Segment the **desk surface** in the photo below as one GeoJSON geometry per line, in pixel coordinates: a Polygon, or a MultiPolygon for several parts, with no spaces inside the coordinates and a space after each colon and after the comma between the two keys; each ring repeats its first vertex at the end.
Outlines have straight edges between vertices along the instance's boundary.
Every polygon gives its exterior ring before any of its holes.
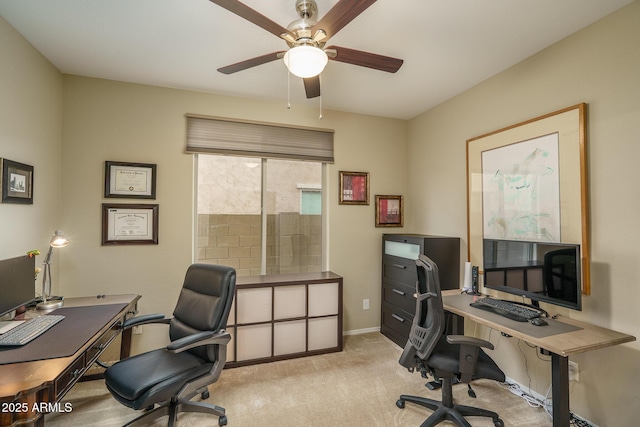
{"type": "Polygon", "coordinates": [[[477,297],[472,295],[460,294],[458,290],[443,291],[443,303],[446,310],[528,342],[562,356],[568,357],[570,355],[629,342],[637,340],[634,336],[593,325],[573,319],[561,316],[556,319],[545,319],[549,324],[545,326],[534,326],[527,322],[518,322],[490,312],[475,308],[468,305],[477,297]]]}
{"type": "MultiPolygon", "coordinates": [[[[65,357],[27,362],[0,365],[0,398],[12,398],[28,390],[40,388],[45,384],[50,384],[68,368],[71,363],[91,345],[91,340],[69,357],[65,357]]],[[[137,295],[112,295],[101,298],[93,297],[67,298],[64,302],[64,307],[76,307],[111,304],[125,304],[125,310],[127,305],[134,304],[141,297],[137,295]]],[[[107,321],[100,329],[96,331],[94,336],[98,336],[108,330],[111,326],[107,321]]]]}

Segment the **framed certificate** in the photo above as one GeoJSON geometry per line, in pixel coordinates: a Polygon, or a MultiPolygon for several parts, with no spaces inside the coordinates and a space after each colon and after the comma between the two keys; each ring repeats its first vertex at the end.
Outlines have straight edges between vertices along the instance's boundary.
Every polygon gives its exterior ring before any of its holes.
{"type": "Polygon", "coordinates": [[[105,163],[105,187],[104,198],[125,198],[156,199],[156,164],[134,163],[107,161],[105,163]]]}
{"type": "Polygon", "coordinates": [[[143,244],[158,244],[158,218],[159,204],[110,204],[104,203],[102,206],[102,245],[143,244]]]}

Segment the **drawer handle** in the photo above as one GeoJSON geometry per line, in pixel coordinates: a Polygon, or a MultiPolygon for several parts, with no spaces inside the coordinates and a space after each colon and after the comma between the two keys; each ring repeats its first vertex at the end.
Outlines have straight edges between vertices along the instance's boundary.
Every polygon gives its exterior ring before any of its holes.
{"type": "Polygon", "coordinates": [[[404,265],[396,264],[392,264],[394,267],[402,269],[406,269],[407,267],[404,265]]]}
{"type": "Polygon", "coordinates": [[[75,378],[79,378],[81,375],[81,369],[76,369],[71,373],[71,377],[75,379],[75,378]]]}
{"type": "Polygon", "coordinates": [[[392,317],[401,322],[403,322],[406,320],[401,317],[395,314],[392,314],[392,317]]]}
{"type": "Polygon", "coordinates": [[[392,291],[397,294],[403,296],[405,295],[405,292],[402,291],[394,288],[393,287],[392,291]]]}
{"type": "Polygon", "coordinates": [[[107,346],[105,344],[101,344],[97,346],[94,346],[94,349],[99,351],[103,351],[107,346]]]}

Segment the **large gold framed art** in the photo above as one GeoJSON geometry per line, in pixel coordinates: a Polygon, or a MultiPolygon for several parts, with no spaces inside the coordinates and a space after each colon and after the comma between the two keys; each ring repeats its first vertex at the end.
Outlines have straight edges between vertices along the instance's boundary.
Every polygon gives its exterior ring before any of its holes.
{"type": "Polygon", "coordinates": [[[586,137],[585,130],[586,104],[583,103],[538,117],[467,140],[468,256],[471,264],[482,266],[483,239],[488,238],[580,244],[582,288],[584,294],[590,294],[590,253],[586,137]]]}

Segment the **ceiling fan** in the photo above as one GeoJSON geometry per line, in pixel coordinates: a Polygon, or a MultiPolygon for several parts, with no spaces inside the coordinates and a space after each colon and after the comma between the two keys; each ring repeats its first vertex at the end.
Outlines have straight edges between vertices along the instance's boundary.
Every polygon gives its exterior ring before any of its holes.
{"type": "Polygon", "coordinates": [[[290,48],[285,51],[277,51],[229,65],[218,69],[220,73],[231,74],[283,58],[286,66],[293,74],[303,78],[307,99],[320,96],[320,82],[319,75],[329,59],[336,61],[392,73],[396,72],[403,64],[403,60],[367,52],[336,46],[325,46],[326,42],[345,26],[375,2],[377,0],[340,0],[318,21],[313,17],[317,12],[316,0],[297,0],[295,4],[296,9],[301,18],[293,21],[286,29],[238,0],[210,0],[210,1],[283,39],[290,48]]]}

